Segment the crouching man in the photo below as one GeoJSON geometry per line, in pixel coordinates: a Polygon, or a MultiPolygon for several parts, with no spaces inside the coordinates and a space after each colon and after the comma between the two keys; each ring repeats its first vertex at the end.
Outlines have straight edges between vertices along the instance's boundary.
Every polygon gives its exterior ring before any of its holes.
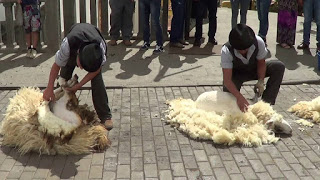
{"type": "Polygon", "coordinates": [[[43,94],[43,98],[48,101],[55,101],[54,88],[54,82],[60,71],[60,76],[68,81],[72,76],[72,74],[76,66],[87,71],[88,72],[80,82],[67,90],[76,92],[78,90],[89,81],[91,81],[93,104],[101,123],[109,130],[113,128],[113,123],[111,119],[112,115],[108,103],[108,98],[102,76],[101,69],[102,65],[106,62],[106,53],[107,47],[105,41],[97,27],[90,24],[80,23],[73,26],[67,36],[63,39],[60,50],[57,51],[54,64],[52,66],[47,87],[43,94]]]}
{"type": "Polygon", "coordinates": [[[268,52],[265,46],[265,44],[262,38],[255,35],[254,31],[249,26],[242,24],[237,24],[231,31],[229,35],[229,41],[222,48],[221,61],[221,65],[223,73],[223,91],[230,92],[236,97],[238,106],[242,112],[246,111],[249,104],[240,92],[240,88],[244,82],[252,80],[258,80],[254,87],[260,98],[262,95],[262,100],[274,106],[283,77],[285,69],[284,65],[281,61],[275,60],[265,62],[265,58],[268,52]],[[269,77],[269,78],[266,84],[266,89],[264,89],[264,81],[265,77],[269,77]]]}

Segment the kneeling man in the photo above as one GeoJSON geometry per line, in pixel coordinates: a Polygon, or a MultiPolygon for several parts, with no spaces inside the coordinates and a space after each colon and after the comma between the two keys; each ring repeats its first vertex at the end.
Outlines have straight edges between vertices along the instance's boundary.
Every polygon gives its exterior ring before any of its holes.
{"type": "Polygon", "coordinates": [[[230,92],[236,97],[238,106],[242,112],[246,111],[249,104],[240,92],[240,88],[244,82],[252,80],[258,80],[254,88],[257,92],[259,96],[262,96],[262,100],[274,106],[283,77],[285,69],[284,64],[278,60],[265,61],[265,58],[268,52],[265,46],[265,44],[262,38],[255,35],[254,31],[248,26],[244,24],[237,24],[231,31],[229,35],[229,41],[222,48],[221,61],[221,65],[223,73],[223,91],[230,92]],[[266,89],[264,89],[264,77],[269,77],[269,78],[266,84],[266,89]]]}

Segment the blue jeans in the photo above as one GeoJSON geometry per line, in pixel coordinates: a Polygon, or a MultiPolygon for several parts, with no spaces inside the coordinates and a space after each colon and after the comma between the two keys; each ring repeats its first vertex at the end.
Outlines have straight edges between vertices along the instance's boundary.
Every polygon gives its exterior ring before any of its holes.
{"type": "Polygon", "coordinates": [[[231,20],[232,28],[236,26],[237,24],[238,15],[239,9],[239,5],[241,6],[240,13],[240,23],[242,24],[246,24],[246,20],[247,12],[250,2],[250,0],[230,0],[232,8],[232,18],[231,20]]]}
{"type": "Polygon", "coordinates": [[[259,31],[258,35],[264,39],[265,39],[268,31],[269,23],[268,19],[269,9],[271,2],[271,0],[257,0],[257,6],[258,18],[260,22],[259,31]]]}
{"type": "Polygon", "coordinates": [[[173,16],[171,24],[170,41],[170,42],[175,43],[183,39],[183,34],[185,15],[185,0],[171,0],[171,4],[172,8],[173,16]]]}
{"type": "Polygon", "coordinates": [[[160,16],[161,0],[139,0],[139,6],[141,13],[142,11],[141,15],[143,16],[144,22],[143,27],[144,25],[143,36],[144,42],[150,43],[150,13],[151,15],[152,21],[152,25],[155,27],[156,31],[156,41],[158,46],[162,46],[163,44],[162,28],[160,22],[160,16]]]}
{"type": "Polygon", "coordinates": [[[309,45],[310,43],[311,21],[312,23],[313,17],[314,14],[314,19],[316,23],[317,27],[317,30],[316,39],[318,43],[317,42],[317,47],[320,47],[320,1],[318,0],[304,0],[304,5],[303,9],[304,15],[304,21],[303,28],[304,26],[303,35],[303,41],[304,43],[309,45]]]}

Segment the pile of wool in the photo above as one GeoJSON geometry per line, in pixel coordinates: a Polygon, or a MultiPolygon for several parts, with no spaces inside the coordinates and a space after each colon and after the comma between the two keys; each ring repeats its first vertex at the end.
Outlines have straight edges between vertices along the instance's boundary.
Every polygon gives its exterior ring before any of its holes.
{"type": "Polygon", "coordinates": [[[168,101],[169,109],[166,116],[166,121],[173,126],[186,133],[192,138],[197,139],[211,140],[215,143],[228,145],[239,144],[246,146],[260,146],[264,144],[276,143],[279,139],[272,131],[268,129],[268,123],[272,118],[272,122],[278,121],[278,123],[282,123],[283,119],[281,115],[276,113],[269,104],[262,101],[248,107],[248,111],[244,113],[239,110],[235,100],[229,93],[213,91],[211,92],[207,92],[199,96],[198,100],[196,102],[190,99],[183,99],[181,98],[168,101]],[[212,104],[212,97],[215,96],[213,101],[217,104],[212,104]],[[231,96],[230,100],[235,102],[228,101],[231,96]]]}
{"type": "Polygon", "coordinates": [[[301,101],[294,105],[289,108],[288,111],[295,114],[297,116],[304,119],[312,119],[314,123],[320,123],[320,96],[310,101],[301,101]]]}
{"type": "MultiPolygon", "coordinates": [[[[96,123],[98,120],[94,112],[89,109],[87,105],[76,105],[72,110],[81,121],[69,122],[54,115],[50,110],[48,102],[44,102],[42,97],[43,95],[38,88],[21,88],[14,97],[10,99],[10,104],[8,105],[4,120],[2,121],[1,128],[1,133],[3,137],[2,145],[5,145],[17,148],[20,153],[24,154],[31,151],[39,152],[41,154],[47,154],[51,155],[58,154],[83,154],[88,153],[94,150],[103,150],[111,144],[107,137],[107,130],[102,126],[96,123]]],[[[67,104],[68,105],[74,106],[70,100],[67,104]]],[[[63,94],[61,98],[68,96],[64,95],[63,94]]]]}

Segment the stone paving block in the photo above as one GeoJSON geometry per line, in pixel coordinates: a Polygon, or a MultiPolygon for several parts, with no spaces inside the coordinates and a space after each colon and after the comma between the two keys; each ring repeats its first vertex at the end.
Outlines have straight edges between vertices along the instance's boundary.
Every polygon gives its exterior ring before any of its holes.
{"type": "Polygon", "coordinates": [[[170,162],[182,162],[182,158],[181,153],[180,151],[169,151],[170,162]]]}
{"type": "Polygon", "coordinates": [[[20,179],[26,180],[30,180],[33,179],[34,172],[23,172],[20,177],[20,179]]]}
{"type": "MultiPolygon", "coordinates": [[[[17,160],[15,164],[15,166],[26,166],[28,162],[31,155],[32,154],[28,153],[27,154],[19,156],[17,159],[17,160]]],[[[0,155],[0,163],[2,163],[2,159],[1,161],[2,157],[1,159],[1,153],[0,155]]]]}
{"type": "Polygon", "coordinates": [[[156,162],[156,156],[155,152],[144,152],[144,158],[143,156],[144,160],[144,163],[147,164],[155,164],[156,162]]]}
{"type": "Polygon", "coordinates": [[[274,164],[274,162],[272,158],[269,154],[270,153],[258,153],[258,155],[263,164],[266,165],[274,164]]]}
{"type": "MultiPolygon", "coordinates": [[[[164,156],[166,157],[169,156],[167,148],[167,146],[157,146],[156,149],[156,155],[157,157],[164,156]]],[[[180,158],[178,157],[172,157],[175,158],[180,158]]]]}
{"type": "Polygon", "coordinates": [[[217,180],[229,180],[230,178],[228,175],[227,170],[226,172],[225,168],[213,168],[213,171],[215,176],[217,180]]]}
{"type": "Polygon", "coordinates": [[[181,176],[186,176],[186,175],[183,163],[171,163],[171,167],[172,171],[174,177],[181,176]]]}
{"type": "Polygon", "coordinates": [[[104,170],[107,171],[116,171],[118,163],[117,165],[117,158],[113,157],[110,158],[106,158],[104,162],[104,170]]]}
{"type": "Polygon", "coordinates": [[[252,168],[253,167],[245,166],[243,167],[239,167],[241,174],[247,179],[257,179],[257,177],[255,173],[252,168]]]}
{"type": "Polygon", "coordinates": [[[273,179],[278,178],[282,178],[284,177],[279,168],[275,165],[267,165],[266,168],[270,175],[273,179]]]}
{"type": "Polygon", "coordinates": [[[105,158],[110,158],[119,156],[117,155],[118,153],[118,147],[111,147],[107,148],[107,149],[105,153],[105,158]]]}
{"type": "Polygon", "coordinates": [[[142,146],[132,146],[131,149],[131,157],[142,157],[143,153],[142,155],[142,146]]]}
{"type": "Polygon", "coordinates": [[[212,167],[215,168],[223,167],[223,163],[220,156],[218,155],[212,155],[214,156],[209,156],[209,160],[212,167]]]}
{"type": "MultiPolygon", "coordinates": [[[[254,159],[258,159],[258,157],[255,151],[251,148],[242,148],[242,149],[244,153],[247,158],[247,159],[251,160],[254,159]]],[[[231,160],[230,158],[229,160],[231,160]]]]}
{"type": "Polygon", "coordinates": [[[117,170],[117,178],[121,179],[122,178],[127,178],[129,179],[130,177],[130,173],[131,175],[130,170],[130,165],[118,165],[117,170]]]}
{"type": "Polygon", "coordinates": [[[241,148],[242,147],[236,146],[230,146],[229,149],[232,155],[233,154],[242,154],[243,152],[241,148]]]}
{"type": "Polygon", "coordinates": [[[293,153],[295,157],[301,157],[305,156],[304,152],[301,151],[298,146],[290,146],[288,147],[291,153],[292,152],[293,153]]]}
{"type": "Polygon", "coordinates": [[[307,169],[312,169],[316,168],[310,160],[306,157],[299,157],[298,159],[302,166],[307,169]]]}
{"type": "Polygon", "coordinates": [[[296,172],[292,170],[290,171],[283,171],[284,176],[288,179],[300,179],[300,177],[295,173],[296,172]]]}
{"type": "Polygon", "coordinates": [[[233,174],[240,173],[240,171],[236,163],[234,162],[236,161],[223,161],[223,163],[228,173],[229,174],[233,174]]]}
{"type": "Polygon", "coordinates": [[[167,140],[167,146],[169,151],[180,150],[179,145],[177,140],[167,140]]]}
{"type": "Polygon", "coordinates": [[[231,180],[244,180],[245,179],[242,174],[231,174],[230,176],[231,180]]]}
{"type": "MultiPolygon", "coordinates": [[[[131,138],[130,131],[120,131],[120,135],[119,138],[120,142],[123,142],[131,144],[130,143],[131,138]]],[[[120,148],[120,151],[125,152],[127,152],[129,148],[127,146],[126,150],[121,150],[120,148]]]]}
{"type": "Polygon", "coordinates": [[[308,157],[311,162],[315,163],[316,162],[320,162],[320,157],[313,151],[304,151],[303,153],[308,157]]]}
{"type": "Polygon", "coordinates": [[[156,147],[159,146],[166,146],[166,144],[165,137],[163,136],[154,136],[154,142],[156,147]]]}
{"type": "Polygon", "coordinates": [[[222,160],[224,161],[233,160],[233,157],[229,149],[225,147],[223,148],[217,148],[218,151],[222,160]]]}
{"type": "Polygon", "coordinates": [[[194,169],[198,168],[197,163],[194,156],[183,156],[183,162],[186,169],[194,169]]]}
{"type": "Polygon", "coordinates": [[[209,156],[213,155],[217,155],[218,154],[218,150],[216,148],[213,144],[214,143],[210,142],[206,141],[208,142],[203,142],[203,146],[205,150],[207,155],[209,156]]]}
{"type": "Polygon", "coordinates": [[[104,171],[103,174],[103,180],[115,180],[116,178],[116,173],[111,171],[104,171]]]}
{"type": "Polygon", "coordinates": [[[286,151],[290,151],[289,150],[285,144],[281,141],[278,141],[275,145],[280,152],[286,151]]]}
{"type": "Polygon", "coordinates": [[[146,178],[151,177],[158,177],[157,166],[157,164],[144,164],[144,173],[146,178]]]}
{"type": "Polygon", "coordinates": [[[0,171],[11,171],[11,170],[13,167],[16,161],[13,159],[5,159],[1,165],[0,167],[0,171]]]}
{"type": "Polygon", "coordinates": [[[131,170],[134,171],[143,171],[143,159],[141,158],[131,158],[131,170]]]}
{"type": "Polygon", "coordinates": [[[290,138],[284,138],[280,140],[286,145],[289,146],[295,146],[296,145],[292,139],[290,138]]]}
{"type": "Polygon", "coordinates": [[[89,173],[89,178],[92,179],[101,179],[103,176],[103,166],[101,165],[94,165],[92,166],[91,167],[89,173]]]}
{"type": "Polygon", "coordinates": [[[149,151],[155,151],[154,142],[155,141],[143,141],[143,150],[144,152],[149,151]]]}
{"type": "Polygon", "coordinates": [[[172,179],[177,180],[187,180],[187,177],[175,177],[172,179]]]}
{"type": "Polygon", "coordinates": [[[153,130],[154,136],[163,136],[164,134],[163,128],[161,127],[153,127],[153,130]]]}
{"type": "Polygon", "coordinates": [[[196,150],[204,150],[204,148],[202,144],[203,141],[198,141],[190,138],[190,143],[193,149],[196,150]]]}
{"type": "Polygon", "coordinates": [[[190,145],[186,144],[182,145],[180,145],[181,152],[182,156],[186,156],[193,155],[193,151],[190,145]]]}
{"type": "Polygon", "coordinates": [[[319,169],[311,169],[307,171],[310,173],[310,174],[314,179],[318,179],[320,176],[320,174],[319,169]]]}
{"type": "Polygon", "coordinates": [[[159,176],[160,180],[168,180],[173,178],[172,175],[171,171],[169,170],[160,170],[159,172],[159,176]]]}
{"type": "Polygon", "coordinates": [[[236,162],[239,167],[244,166],[248,166],[249,164],[249,163],[244,154],[233,154],[233,156],[236,162]]]}
{"type": "Polygon", "coordinates": [[[14,166],[9,173],[6,178],[9,179],[15,179],[13,178],[19,179],[22,173],[23,173],[24,167],[22,166],[14,166]]]}
{"type": "Polygon", "coordinates": [[[294,157],[294,155],[290,152],[283,152],[281,153],[286,160],[289,164],[298,163],[300,162],[294,157]]]}
{"type": "Polygon", "coordinates": [[[291,168],[286,161],[282,158],[278,158],[274,159],[275,164],[279,167],[281,171],[287,171],[291,170],[291,168]]]}
{"type": "Polygon", "coordinates": [[[78,171],[80,172],[76,172],[78,173],[76,174],[74,179],[77,180],[85,180],[89,178],[89,171],[78,171]]]}
{"type": "MultiPolygon", "coordinates": [[[[80,171],[87,171],[89,170],[91,165],[92,159],[80,159],[79,161],[74,164],[77,166],[77,170],[80,171]]],[[[74,166],[71,161],[69,164],[65,164],[69,166],[74,166]]]]}
{"type": "Polygon", "coordinates": [[[119,154],[121,152],[126,153],[130,153],[130,142],[129,141],[123,142],[120,141],[119,144],[119,154]]]}
{"type": "Polygon", "coordinates": [[[272,158],[278,158],[282,157],[281,153],[279,152],[277,148],[271,145],[267,146],[266,145],[266,149],[272,158]]]}
{"type": "Polygon", "coordinates": [[[266,172],[261,172],[263,173],[257,173],[258,178],[261,180],[272,180],[271,176],[266,172]]]}
{"type": "Polygon", "coordinates": [[[122,164],[120,165],[126,164],[130,164],[130,153],[119,153],[118,156],[118,164],[122,164]]]}
{"type": "Polygon", "coordinates": [[[206,154],[204,150],[194,150],[194,154],[197,161],[198,162],[204,161],[208,161],[207,155],[206,154]]]}
{"type": "Polygon", "coordinates": [[[192,180],[202,179],[202,174],[201,174],[199,169],[186,169],[186,172],[188,179],[194,179],[192,180]]]}
{"type": "Polygon", "coordinates": [[[134,180],[139,180],[144,179],[144,176],[143,171],[133,171],[131,174],[131,178],[129,179],[134,180]]]}
{"type": "Polygon", "coordinates": [[[250,163],[256,173],[263,172],[267,171],[266,170],[264,166],[260,160],[249,160],[250,163]]]}
{"type": "Polygon", "coordinates": [[[201,174],[206,176],[209,175],[213,175],[212,169],[209,163],[210,162],[198,162],[199,169],[201,173],[201,174]]]}
{"type": "Polygon", "coordinates": [[[308,172],[302,165],[298,164],[290,164],[290,165],[293,169],[298,175],[299,176],[307,176],[310,174],[308,172]]]}
{"type": "Polygon", "coordinates": [[[157,157],[157,161],[158,167],[160,170],[169,169],[170,169],[169,157],[157,157]]]}
{"type": "Polygon", "coordinates": [[[92,161],[91,164],[94,165],[103,165],[104,159],[104,153],[94,153],[92,157],[92,161]]]}
{"type": "MultiPolygon", "coordinates": [[[[164,128],[162,127],[164,123],[165,122],[161,121],[160,117],[155,117],[157,118],[151,118],[152,126],[155,127],[159,127],[162,129],[164,128]]],[[[159,116],[159,114],[161,113],[157,112],[157,116],[159,116]]],[[[161,133],[162,132],[157,132],[157,135],[161,133]]],[[[163,131],[161,135],[164,135],[163,131]]]]}
{"type": "Polygon", "coordinates": [[[299,137],[292,137],[293,140],[302,151],[311,150],[311,148],[303,141],[301,137],[297,136],[299,137]]]}
{"type": "Polygon", "coordinates": [[[132,124],[125,124],[122,122],[121,121],[120,127],[120,131],[125,131],[123,132],[130,131],[131,125],[132,124]]]}
{"type": "Polygon", "coordinates": [[[49,172],[49,169],[44,169],[38,168],[35,173],[33,178],[40,179],[44,179],[48,176],[49,172]]]}
{"type": "Polygon", "coordinates": [[[141,146],[142,144],[142,137],[140,136],[132,136],[131,139],[131,146],[141,146]]]}
{"type": "Polygon", "coordinates": [[[189,140],[186,136],[178,135],[177,138],[180,145],[186,144],[190,144],[189,140]]]}

